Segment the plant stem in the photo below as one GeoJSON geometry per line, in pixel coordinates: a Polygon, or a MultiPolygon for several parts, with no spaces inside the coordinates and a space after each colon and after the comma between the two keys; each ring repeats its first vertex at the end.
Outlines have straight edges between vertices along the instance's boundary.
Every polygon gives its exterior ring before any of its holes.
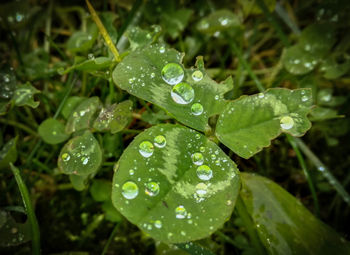
{"type": "Polygon", "coordinates": [[[329,170],[321,161],[308,147],[302,140],[298,138],[294,138],[294,139],[296,143],[304,154],[305,154],[314,165],[323,175],[328,181],[335,189],[347,204],[350,205],[350,197],[349,193],[345,190],[341,184],[332,174],[329,170]]]}
{"type": "Polygon", "coordinates": [[[31,226],[32,236],[32,254],[36,255],[40,254],[40,235],[39,226],[30,198],[28,190],[26,186],[21,177],[19,170],[11,163],[10,162],[10,166],[12,171],[14,175],[19,189],[21,194],[23,203],[26,210],[27,216],[31,226]]]}
{"type": "Polygon", "coordinates": [[[48,12],[45,27],[45,34],[48,36],[46,37],[45,38],[44,45],[44,49],[48,54],[50,51],[50,41],[48,39],[49,36],[50,38],[51,32],[52,14],[53,0],[51,0],[49,1],[48,12]]]}
{"type": "Polygon", "coordinates": [[[63,99],[58,107],[56,112],[55,113],[53,117],[53,119],[56,119],[60,113],[63,107],[71,92],[73,88],[77,78],[76,77],[73,79],[74,74],[74,70],[69,76],[67,81],[68,87],[66,91],[63,99]]]}
{"type": "Polygon", "coordinates": [[[38,135],[35,131],[23,124],[18,122],[7,119],[0,119],[0,123],[7,124],[18,128],[21,129],[29,134],[30,134],[37,137],[38,135]]]}
{"type": "Polygon", "coordinates": [[[287,134],[287,138],[292,147],[295,152],[300,165],[303,170],[304,174],[306,178],[312,195],[314,203],[316,215],[319,217],[320,217],[320,212],[318,200],[314,185],[312,181],[312,179],[307,168],[303,157],[295,141],[291,135],[287,134]]]}
{"type": "Polygon", "coordinates": [[[104,39],[107,45],[111,51],[114,56],[115,60],[115,61],[120,62],[121,60],[118,51],[110,37],[103,24],[95,11],[93,7],[90,3],[89,0],[86,0],[86,3],[91,14],[92,18],[98,27],[100,32],[104,39]]]}
{"type": "Polygon", "coordinates": [[[262,255],[266,254],[264,247],[262,245],[258,235],[248,212],[240,195],[239,195],[237,199],[235,207],[245,226],[248,234],[253,245],[257,253],[258,254],[262,255]]]}
{"type": "Polygon", "coordinates": [[[105,245],[101,254],[101,255],[105,255],[107,253],[109,246],[117,232],[119,228],[119,224],[118,222],[112,231],[108,239],[106,244],[105,245]]]}

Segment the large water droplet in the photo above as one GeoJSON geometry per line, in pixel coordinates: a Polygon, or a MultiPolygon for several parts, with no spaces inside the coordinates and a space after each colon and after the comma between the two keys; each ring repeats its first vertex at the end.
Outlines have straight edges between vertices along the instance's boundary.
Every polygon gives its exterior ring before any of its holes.
{"type": "Polygon", "coordinates": [[[193,72],[192,75],[192,79],[197,82],[201,80],[202,80],[203,76],[203,73],[199,70],[197,70],[193,72]]]}
{"type": "Polygon", "coordinates": [[[161,148],[165,147],[166,143],[166,139],[163,135],[159,135],[154,138],[154,143],[156,147],[161,148]]]}
{"type": "Polygon", "coordinates": [[[171,92],[171,96],[174,101],[179,104],[188,104],[193,101],[194,97],[194,91],[192,87],[187,83],[183,82],[180,83],[174,86],[171,92]]]}
{"type": "Polygon", "coordinates": [[[124,183],[122,187],[122,195],[127,199],[134,199],[138,194],[138,187],[135,182],[130,181],[128,181],[124,183]]]}
{"type": "Polygon", "coordinates": [[[204,183],[198,183],[196,186],[196,193],[200,196],[202,196],[206,194],[207,192],[207,185],[204,183]]]}
{"type": "Polygon", "coordinates": [[[170,85],[174,85],[180,83],[183,79],[184,75],[184,71],[180,65],[176,63],[168,63],[168,64],[164,66],[161,72],[162,77],[164,81],[170,85]]]}
{"type": "Polygon", "coordinates": [[[203,106],[199,103],[195,103],[191,106],[191,110],[192,114],[197,116],[202,114],[203,112],[203,106]]]}
{"type": "Polygon", "coordinates": [[[209,166],[205,165],[202,165],[198,167],[196,172],[198,177],[202,180],[209,180],[211,179],[213,175],[212,171],[209,166]]]}
{"type": "Polygon", "coordinates": [[[152,156],[154,149],[154,147],[152,143],[148,141],[142,141],[144,142],[140,143],[139,147],[139,151],[142,156],[147,158],[151,156],[152,156]]]}
{"type": "Polygon", "coordinates": [[[184,219],[187,215],[187,211],[183,205],[181,205],[175,208],[175,212],[176,218],[180,219],[184,219]]]}
{"type": "Polygon", "coordinates": [[[289,116],[285,116],[281,118],[280,121],[280,125],[282,129],[288,130],[292,128],[294,124],[294,122],[293,118],[292,118],[289,116]]]}
{"type": "Polygon", "coordinates": [[[197,153],[199,152],[192,154],[192,160],[195,165],[202,165],[204,161],[204,157],[203,157],[202,153],[197,153]]]}
{"type": "Polygon", "coordinates": [[[151,181],[153,182],[149,182],[145,184],[145,193],[150,196],[154,196],[158,195],[160,190],[159,185],[158,183],[151,181]]]}

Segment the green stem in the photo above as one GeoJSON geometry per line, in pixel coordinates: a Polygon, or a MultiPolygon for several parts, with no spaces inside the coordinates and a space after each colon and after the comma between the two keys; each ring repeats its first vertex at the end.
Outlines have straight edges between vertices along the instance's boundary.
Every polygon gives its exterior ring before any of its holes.
{"type": "Polygon", "coordinates": [[[110,245],[110,243],[111,243],[119,228],[119,224],[116,224],[116,225],[110,235],[108,239],[106,244],[105,245],[101,255],[105,255],[107,252],[110,245]]]}
{"type": "Polygon", "coordinates": [[[287,37],[284,33],[280,25],[273,14],[268,10],[268,8],[265,3],[264,0],[256,0],[256,2],[259,7],[262,11],[266,17],[268,21],[269,21],[276,31],[278,36],[284,45],[285,46],[291,46],[287,37]]]}
{"type": "Polygon", "coordinates": [[[48,9],[48,13],[45,26],[45,34],[48,36],[46,37],[45,38],[44,45],[44,49],[48,54],[50,51],[50,40],[49,42],[48,37],[50,37],[51,33],[52,15],[53,0],[50,0],[49,3],[48,9]]]}
{"type": "Polygon", "coordinates": [[[31,240],[32,238],[32,254],[36,255],[40,254],[40,235],[39,226],[30,198],[28,190],[26,186],[21,177],[19,170],[11,163],[10,162],[10,166],[12,171],[14,175],[19,189],[21,194],[23,203],[26,210],[27,216],[31,226],[32,235],[31,240]]]}
{"type": "Polygon", "coordinates": [[[73,88],[76,81],[76,76],[73,80],[74,72],[74,70],[69,76],[67,81],[68,87],[66,91],[63,99],[58,107],[56,112],[55,113],[53,117],[53,119],[56,119],[60,113],[63,107],[71,92],[73,88]]]}
{"type": "Polygon", "coordinates": [[[0,123],[1,123],[13,126],[18,128],[21,129],[29,134],[30,134],[37,137],[39,135],[36,132],[25,125],[21,123],[11,120],[5,119],[4,119],[0,119],[0,123]]]}
{"type": "Polygon", "coordinates": [[[295,152],[300,165],[302,167],[303,171],[308,183],[313,199],[315,208],[316,215],[319,217],[320,217],[320,212],[318,200],[314,185],[308,169],[307,168],[303,157],[295,141],[291,135],[287,134],[287,138],[288,140],[295,152]]]}
{"type": "Polygon", "coordinates": [[[257,253],[258,254],[262,255],[266,254],[264,247],[262,245],[252,220],[248,212],[240,195],[239,195],[237,199],[235,207],[245,226],[248,234],[253,245],[257,253]]]}
{"type": "Polygon", "coordinates": [[[295,141],[301,150],[308,158],[314,165],[323,175],[334,188],[347,204],[350,205],[350,197],[349,193],[345,190],[341,184],[332,174],[329,170],[321,161],[308,147],[302,140],[298,138],[294,138],[295,141]]]}

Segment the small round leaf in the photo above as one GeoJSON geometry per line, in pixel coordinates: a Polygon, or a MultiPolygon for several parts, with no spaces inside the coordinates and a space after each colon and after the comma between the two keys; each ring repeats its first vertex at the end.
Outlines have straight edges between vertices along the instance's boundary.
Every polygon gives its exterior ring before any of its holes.
{"type": "Polygon", "coordinates": [[[41,123],[38,129],[38,132],[41,137],[46,143],[51,144],[58,144],[68,139],[69,135],[65,133],[65,128],[63,124],[59,121],[55,119],[50,118],[45,120],[45,121],[41,123]]]}

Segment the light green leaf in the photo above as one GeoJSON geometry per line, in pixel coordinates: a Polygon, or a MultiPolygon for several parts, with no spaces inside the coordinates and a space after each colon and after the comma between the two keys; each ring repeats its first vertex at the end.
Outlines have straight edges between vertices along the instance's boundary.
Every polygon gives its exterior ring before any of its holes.
{"type": "Polygon", "coordinates": [[[65,144],[60,153],[58,160],[58,166],[61,171],[66,174],[86,175],[94,173],[98,170],[102,161],[102,152],[100,146],[98,142],[90,131],[85,131],[83,135],[74,137],[65,144]]]}
{"type": "Polygon", "coordinates": [[[63,142],[69,138],[69,135],[65,133],[65,128],[63,124],[59,121],[55,119],[51,118],[47,119],[41,123],[38,129],[38,132],[41,137],[46,143],[51,144],[58,144],[62,142],[63,142]]]}
{"type": "Polygon", "coordinates": [[[80,130],[89,128],[91,126],[97,111],[101,106],[101,103],[98,97],[92,97],[82,101],[75,109],[71,114],[69,118],[68,119],[66,126],[66,133],[70,134],[72,133],[80,130]]]}
{"type": "Polygon", "coordinates": [[[208,16],[201,19],[197,25],[196,27],[200,32],[205,33],[213,34],[216,32],[222,31],[234,28],[238,28],[241,26],[241,22],[238,16],[229,10],[225,9],[221,10],[219,10],[212,13],[208,16]]]}
{"type": "Polygon", "coordinates": [[[37,94],[41,92],[35,88],[28,82],[25,84],[18,85],[14,93],[13,100],[16,106],[23,106],[27,105],[33,108],[36,108],[39,104],[39,102],[35,101],[34,101],[33,97],[36,93],[37,94]]]}
{"type": "Polygon", "coordinates": [[[69,97],[62,108],[61,114],[66,120],[70,116],[75,108],[86,98],[77,96],[72,96],[70,97],[69,97]]]}
{"type": "Polygon", "coordinates": [[[324,254],[350,254],[350,247],[348,243],[333,230],[313,216],[299,201],[285,190],[275,183],[266,178],[246,173],[242,173],[242,188],[241,195],[248,212],[251,216],[257,230],[260,239],[270,254],[313,254],[317,255],[324,254]]]}
{"type": "Polygon", "coordinates": [[[130,121],[132,114],[132,101],[128,100],[118,104],[114,104],[105,108],[102,109],[99,115],[95,121],[93,125],[94,128],[100,132],[110,130],[112,134],[119,132],[125,128],[128,124],[130,121]]]}
{"type": "Polygon", "coordinates": [[[0,169],[3,169],[9,167],[9,163],[14,163],[17,159],[18,154],[17,153],[16,145],[17,141],[17,137],[15,137],[7,142],[2,148],[0,151],[0,169]]]}
{"type": "Polygon", "coordinates": [[[98,179],[94,179],[90,188],[90,193],[93,199],[98,202],[102,202],[110,199],[111,196],[112,184],[110,181],[106,180],[98,179]]]}
{"type": "Polygon", "coordinates": [[[113,79],[116,85],[123,89],[127,90],[129,93],[159,106],[167,111],[179,121],[193,128],[204,131],[207,125],[208,119],[211,115],[219,114],[225,106],[224,94],[233,88],[232,78],[227,79],[224,83],[219,84],[214,81],[205,73],[203,59],[199,57],[196,64],[197,68],[193,69],[184,69],[182,63],[183,54],[180,53],[173,49],[168,49],[163,46],[156,44],[131,53],[123,59],[113,72],[113,79]]]}
{"type": "Polygon", "coordinates": [[[88,175],[82,175],[70,174],[69,177],[69,179],[74,189],[78,191],[82,191],[87,188],[88,182],[88,175]]]}
{"type": "Polygon", "coordinates": [[[157,25],[152,25],[154,26],[151,26],[152,31],[142,29],[138,27],[134,27],[127,31],[126,35],[129,41],[130,45],[130,49],[133,51],[137,49],[139,49],[149,45],[154,42],[159,35],[161,31],[161,27],[157,25]]]}
{"type": "Polygon", "coordinates": [[[294,136],[301,136],[311,127],[311,123],[306,117],[311,108],[312,100],[311,89],[305,89],[291,90],[278,88],[276,89],[270,89],[263,93],[256,94],[251,96],[243,96],[236,100],[229,103],[223,112],[219,117],[216,129],[217,136],[220,141],[241,157],[248,158],[270,145],[270,141],[275,138],[283,132],[288,133],[294,136]]]}
{"type": "Polygon", "coordinates": [[[284,49],[282,56],[282,62],[286,70],[291,73],[297,75],[302,75],[310,72],[314,69],[317,64],[319,60],[319,58],[311,53],[306,51],[298,44],[288,48],[284,49]]]}
{"type": "Polygon", "coordinates": [[[239,173],[235,165],[217,145],[198,132],[179,125],[164,124],[155,126],[138,135],[123,153],[115,168],[112,191],[112,201],[115,207],[130,221],[149,234],[155,239],[169,243],[185,242],[206,237],[222,226],[226,219],[230,217],[235,203],[239,186],[239,173]]]}

